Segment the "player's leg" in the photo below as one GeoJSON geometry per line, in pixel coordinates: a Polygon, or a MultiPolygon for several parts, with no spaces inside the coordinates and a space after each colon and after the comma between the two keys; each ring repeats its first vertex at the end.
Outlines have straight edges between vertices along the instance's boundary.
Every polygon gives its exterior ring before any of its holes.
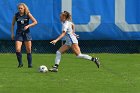
{"type": "Polygon", "coordinates": [[[58,67],[60,63],[61,59],[61,56],[64,52],[65,54],[65,50],[66,51],[71,47],[69,46],[64,44],[64,45],[60,47],[60,48],[56,53],[55,64],[52,69],[51,69],[48,71],[57,72],[58,71],[58,67]]]}
{"type": "Polygon", "coordinates": [[[23,67],[22,59],[22,55],[21,51],[22,41],[16,41],[15,44],[16,50],[16,54],[19,65],[18,64],[19,69],[21,67],[23,67]]]}
{"type": "Polygon", "coordinates": [[[23,43],[25,43],[27,55],[28,64],[28,68],[32,68],[32,56],[31,52],[32,42],[30,41],[26,41],[23,43]]]}
{"type": "Polygon", "coordinates": [[[59,65],[61,58],[61,54],[65,53],[68,49],[69,51],[70,46],[64,44],[61,48],[60,46],[60,49],[56,52],[55,65],[59,65]]]}
{"type": "Polygon", "coordinates": [[[97,67],[99,68],[100,63],[98,58],[94,58],[86,54],[82,54],[80,48],[78,44],[72,44],[71,48],[72,48],[73,51],[77,57],[77,58],[81,58],[85,59],[90,60],[96,63],[97,67]]]}
{"type": "Polygon", "coordinates": [[[72,46],[71,47],[75,55],[79,58],[87,59],[88,60],[92,60],[92,57],[88,55],[84,54],[82,54],[79,46],[77,45],[79,44],[72,44],[72,46]]]}

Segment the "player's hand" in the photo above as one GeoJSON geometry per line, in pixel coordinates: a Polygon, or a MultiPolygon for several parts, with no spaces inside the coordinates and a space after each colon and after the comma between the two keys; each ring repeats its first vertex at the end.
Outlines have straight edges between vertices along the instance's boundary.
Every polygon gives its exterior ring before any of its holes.
{"type": "Polygon", "coordinates": [[[14,40],[14,34],[12,34],[11,37],[12,40],[14,40]]]}
{"type": "Polygon", "coordinates": [[[50,42],[51,44],[55,45],[57,42],[57,40],[54,40],[50,42]]]}
{"type": "Polygon", "coordinates": [[[75,38],[80,38],[79,35],[78,35],[74,33],[74,35],[77,37],[75,38]]]}
{"type": "Polygon", "coordinates": [[[28,25],[24,27],[24,30],[26,30],[30,27],[28,25]]]}

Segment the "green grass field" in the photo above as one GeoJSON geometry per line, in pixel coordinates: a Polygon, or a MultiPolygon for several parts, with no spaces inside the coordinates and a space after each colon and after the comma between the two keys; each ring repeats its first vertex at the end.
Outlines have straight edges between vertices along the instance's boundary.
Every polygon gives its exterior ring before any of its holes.
{"type": "Polygon", "coordinates": [[[3,54],[5,55],[0,54],[0,93],[140,93],[140,55],[138,54],[96,54],[94,55],[100,57],[100,58],[102,65],[100,69],[97,68],[94,63],[92,63],[89,61],[81,59],[77,59],[74,55],[70,54],[67,54],[63,55],[61,64],[59,68],[59,72],[57,73],[41,73],[37,72],[38,67],[41,65],[47,65],[47,67],[51,67],[53,65],[55,56],[54,54],[34,54],[33,57],[33,63],[34,67],[31,69],[27,68],[27,66],[26,55],[23,55],[24,67],[22,68],[17,68],[17,63],[16,58],[14,54],[3,54]]]}

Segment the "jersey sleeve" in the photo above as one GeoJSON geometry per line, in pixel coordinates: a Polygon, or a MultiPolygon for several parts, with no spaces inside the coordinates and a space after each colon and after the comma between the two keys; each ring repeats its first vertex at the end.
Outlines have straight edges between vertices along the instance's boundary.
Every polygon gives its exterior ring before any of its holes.
{"type": "Polygon", "coordinates": [[[68,28],[68,24],[66,23],[64,23],[62,27],[62,31],[63,31],[67,32],[68,28]]]}

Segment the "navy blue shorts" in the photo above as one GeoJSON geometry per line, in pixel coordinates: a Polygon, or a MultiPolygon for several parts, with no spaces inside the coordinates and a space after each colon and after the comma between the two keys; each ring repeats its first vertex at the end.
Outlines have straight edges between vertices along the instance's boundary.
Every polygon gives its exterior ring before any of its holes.
{"type": "Polygon", "coordinates": [[[17,33],[15,37],[15,41],[31,41],[32,39],[31,34],[29,33],[17,33]]]}

